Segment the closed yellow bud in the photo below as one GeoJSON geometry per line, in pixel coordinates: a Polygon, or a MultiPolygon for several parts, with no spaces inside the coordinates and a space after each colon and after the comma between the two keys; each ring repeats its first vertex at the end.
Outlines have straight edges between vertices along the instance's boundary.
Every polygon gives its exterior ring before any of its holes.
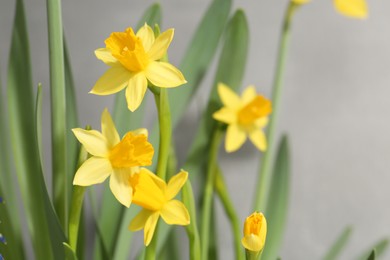
{"type": "Polygon", "coordinates": [[[248,250],[254,252],[258,252],[262,251],[265,243],[267,230],[267,225],[266,220],[263,214],[258,212],[253,212],[250,216],[246,218],[243,231],[244,235],[242,239],[242,245],[248,250]]]}

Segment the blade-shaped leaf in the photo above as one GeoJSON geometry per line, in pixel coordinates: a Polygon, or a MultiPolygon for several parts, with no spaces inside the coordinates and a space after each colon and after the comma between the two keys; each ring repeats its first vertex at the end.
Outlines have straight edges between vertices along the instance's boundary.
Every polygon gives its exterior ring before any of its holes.
{"type": "Polygon", "coordinates": [[[14,158],[16,171],[23,201],[26,208],[26,215],[31,238],[37,259],[62,259],[64,254],[62,248],[62,243],[65,238],[60,229],[56,215],[53,211],[47,192],[42,173],[42,169],[39,156],[36,131],[36,124],[34,118],[34,106],[29,48],[23,0],[17,0],[14,26],[12,34],[12,39],[8,71],[7,92],[8,101],[9,123],[14,158]]]}
{"type": "Polygon", "coordinates": [[[222,82],[229,86],[235,91],[239,90],[244,73],[247,57],[249,37],[249,33],[247,21],[244,12],[241,10],[237,10],[229,23],[226,32],[224,44],[220,58],[217,71],[214,82],[214,86],[211,92],[207,108],[203,115],[189,153],[188,158],[183,168],[190,172],[191,177],[197,176],[200,171],[204,166],[205,156],[209,143],[212,132],[217,122],[212,118],[212,114],[222,106],[217,91],[217,83],[222,82]]]}
{"type": "Polygon", "coordinates": [[[77,257],[75,253],[70,246],[70,245],[64,242],[63,245],[65,253],[65,259],[68,260],[77,260],[77,257]]]}
{"type": "MultiPolygon", "coordinates": [[[[130,242],[118,241],[114,238],[118,237],[119,228],[125,224],[121,224],[122,220],[124,207],[118,202],[112,194],[107,184],[104,189],[102,206],[98,224],[100,227],[101,231],[104,235],[102,239],[104,240],[108,251],[111,256],[114,255],[114,250],[117,244],[129,243],[130,242]],[[118,224],[113,226],[113,222],[118,224]]],[[[116,125],[117,129],[121,136],[125,133],[129,131],[140,127],[142,123],[142,119],[144,114],[145,100],[135,112],[130,112],[127,107],[124,91],[121,91],[116,97],[113,118],[116,125]]],[[[161,8],[159,4],[152,4],[145,12],[138,24],[138,27],[142,26],[145,22],[149,24],[161,24],[161,8]]],[[[128,240],[129,236],[122,235],[123,238],[128,240]]],[[[99,248],[94,252],[100,252],[99,248]]],[[[122,253],[115,252],[116,255],[122,253]]],[[[97,254],[95,254],[95,258],[98,258],[97,254]]]]}
{"type": "Polygon", "coordinates": [[[265,215],[267,219],[267,239],[263,253],[263,259],[276,259],[282,242],[288,211],[288,206],[289,190],[290,186],[289,182],[290,178],[290,160],[288,139],[286,135],[284,135],[279,145],[277,156],[274,165],[274,170],[271,185],[268,207],[266,210],[265,215]]]}
{"type": "Polygon", "coordinates": [[[371,251],[371,253],[367,259],[368,260],[375,260],[376,258],[376,253],[375,249],[371,251]]]}
{"type": "Polygon", "coordinates": [[[324,258],[324,260],[336,260],[341,252],[345,247],[349,239],[352,232],[352,228],[350,227],[346,227],[334,243],[330,248],[324,258]]]}
{"type": "Polygon", "coordinates": [[[386,238],[381,240],[372,246],[358,257],[357,259],[361,260],[365,260],[369,258],[372,253],[373,250],[375,250],[375,257],[378,258],[384,253],[387,248],[389,243],[389,239],[386,238]]]}

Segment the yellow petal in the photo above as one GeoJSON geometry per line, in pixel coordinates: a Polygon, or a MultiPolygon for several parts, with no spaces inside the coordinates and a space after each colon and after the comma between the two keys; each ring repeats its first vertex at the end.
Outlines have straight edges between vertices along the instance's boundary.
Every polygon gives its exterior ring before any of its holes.
{"type": "Polygon", "coordinates": [[[140,105],[147,89],[147,81],[144,74],[142,73],[139,73],[135,74],[130,78],[128,86],[126,90],[126,97],[128,108],[130,111],[134,112],[140,105]]]}
{"type": "Polygon", "coordinates": [[[134,218],[129,225],[129,227],[128,227],[130,231],[137,231],[143,229],[147,220],[153,212],[145,209],[142,209],[134,218]]]}
{"type": "Polygon", "coordinates": [[[105,48],[100,48],[96,50],[95,49],[95,54],[98,59],[103,61],[106,64],[110,66],[118,65],[118,60],[114,57],[112,56],[111,51],[105,48]]]}
{"type": "Polygon", "coordinates": [[[368,14],[368,9],[365,0],[334,0],[334,5],[337,11],[346,16],[348,16],[354,18],[358,18],[362,19],[367,18],[368,14]]]}
{"type": "Polygon", "coordinates": [[[261,151],[265,151],[267,148],[267,144],[266,137],[263,131],[259,129],[254,129],[249,133],[249,137],[253,144],[261,151]]]}
{"type": "Polygon", "coordinates": [[[177,68],[170,64],[165,62],[151,62],[148,66],[145,71],[145,75],[148,80],[155,86],[167,88],[176,87],[183,84],[187,82],[182,74],[177,68]]]}
{"type": "Polygon", "coordinates": [[[73,183],[74,185],[85,186],[89,186],[95,184],[102,183],[113,171],[110,163],[106,158],[91,157],[83,163],[77,171],[74,178],[73,183]]]}
{"type": "Polygon", "coordinates": [[[245,141],[246,139],[246,134],[238,125],[234,124],[228,126],[226,134],[225,149],[228,152],[233,152],[239,149],[245,141]]]}
{"type": "Polygon", "coordinates": [[[155,185],[156,184],[158,186],[161,191],[165,192],[165,191],[167,187],[166,183],[160,178],[155,174],[146,168],[141,168],[141,171],[147,174],[151,178],[155,185]]]}
{"type": "Polygon", "coordinates": [[[152,29],[152,28],[145,23],[138,31],[136,35],[136,36],[140,37],[144,47],[145,52],[149,52],[148,51],[152,46],[155,41],[154,33],[152,29]]]}
{"type": "Polygon", "coordinates": [[[130,206],[132,199],[133,189],[130,184],[130,181],[129,181],[131,173],[129,169],[114,169],[114,171],[110,178],[110,188],[113,194],[118,201],[125,206],[128,207],[130,206]]]}
{"type": "Polygon", "coordinates": [[[173,38],[174,34],[174,30],[172,29],[168,29],[168,30],[160,34],[154,42],[149,51],[147,54],[149,55],[150,59],[154,61],[157,60],[161,59],[166,53],[169,46],[173,38]]]}
{"type": "Polygon", "coordinates": [[[243,91],[242,96],[242,103],[246,104],[252,101],[257,96],[256,89],[253,85],[250,85],[243,91]]]}
{"type": "Polygon", "coordinates": [[[217,120],[227,124],[231,124],[236,123],[237,119],[237,113],[233,110],[229,108],[225,107],[224,107],[217,111],[213,114],[213,118],[217,120]]]}
{"type": "Polygon", "coordinates": [[[148,137],[148,130],[145,128],[140,128],[138,129],[132,130],[131,133],[133,133],[135,135],[143,134],[144,135],[147,137],[148,137]]]}
{"type": "Polygon", "coordinates": [[[153,212],[147,220],[145,224],[144,231],[144,242],[145,246],[148,246],[151,241],[153,237],[154,233],[157,223],[159,217],[159,213],[157,212],[153,212]]]}
{"type": "Polygon", "coordinates": [[[260,251],[264,247],[264,243],[259,236],[257,236],[253,234],[249,234],[249,235],[243,237],[241,243],[242,241],[242,245],[247,249],[251,251],[256,252],[260,251]]]}
{"type": "Polygon", "coordinates": [[[167,200],[170,200],[176,196],[187,180],[188,178],[188,172],[181,170],[180,173],[177,174],[170,179],[167,186],[165,194],[167,200]]]}
{"type": "Polygon", "coordinates": [[[268,117],[262,117],[258,119],[254,122],[254,123],[256,127],[261,129],[265,127],[268,123],[269,119],[268,117]]]}
{"type": "Polygon", "coordinates": [[[183,203],[177,200],[172,200],[168,202],[167,202],[163,208],[160,213],[165,222],[170,225],[186,225],[190,224],[190,217],[188,211],[183,203]]]}
{"type": "Polygon", "coordinates": [[[120,142],[120,138],[118,133],[113,122],[112,118],[106,107],[102,114],[101,121],[101,127],[103,136],[106,138],[108,149],[110,149],[120,142]]]}
{"type": "Polygon", "coordinates": [[[239,96],[234,92],[226,85],[222,83],[219,83],[218,86],[218,93],[223,105],[229,108],[236,109],[241,106],[241,102],[239,96]]]}
{"type": "Polygon", "coordinates": [[[79,128],[74,128],[72,130],[74,134],[80,143],[84,146],[88,153],[89,153],[95,156],[104,157],[108,154],[108,149],[106,140],[104,136],[99,132],[95,130],[87,130],[79,128]]]}
{"type": "Polygon", "coordinates": [[[126,69],[122,66],[121,65],[117,65],[110,68],[101,76],[95,84],[95,85],[90,92],[90,93],[98,95],[108,95],[113,94],[118,92],[124,88],[128,85],[128,82],[132,74],[126,69]]]}

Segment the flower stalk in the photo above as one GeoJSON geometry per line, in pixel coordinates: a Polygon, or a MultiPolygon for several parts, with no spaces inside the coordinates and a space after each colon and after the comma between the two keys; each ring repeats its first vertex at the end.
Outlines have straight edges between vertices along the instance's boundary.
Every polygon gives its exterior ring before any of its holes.
{"type": "Polygon", "coordinates": [[[279,46],[278,56],[275,75],[272,90],[272,106],[273,112],[270,116],[267,131],[267,137],[268,147],[262,159],[258,182],[257,181],[254,208],[255,210],[264,211],[266,208],[267,198],[268,196],[271,178],[271,167],[274,156],[276,125],[279,113],[282,92],[284,71],[285,71],[285,63],[287,55],[287,49],[290,38],[290,30],[292,18],[296,10],[300,5],[290,1],[285,14],[279,46]]]}
{"type": "Polygon", "coordinates": [[[217,164],[218,150],[223,132],[218,125],[214,133],[211,142],[210,150],[209,155],[209,161],[207,171],[207,177],[204,192],[204,196],[202,212],[201,231],[201,240],[202,260],[206,260],[207,258],[209,242],[209,233],[210,225],[211,211],[212,199],[214,191],[214,184],[216,176],[217,168],[217,164]]]}

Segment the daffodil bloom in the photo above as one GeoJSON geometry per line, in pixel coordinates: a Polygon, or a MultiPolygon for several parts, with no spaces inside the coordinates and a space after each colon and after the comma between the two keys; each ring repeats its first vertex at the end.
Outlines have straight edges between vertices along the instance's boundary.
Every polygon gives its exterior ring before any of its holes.
{"type": "Polygon", "coordinates": [[[241,98],[227,86],[221,83],[218,86],[218,92],[224,107],[213,114],[213,118],[224,123],[228,124],[227,132],[226,135],[225,148],[227,152],[233,152],[240,148],[246,140],[247,136],[259,150],[263,151],[266,150],[267,144],[265,135],[262,129],[267,125],[268,121],[267,117],[271,112],[271,102],[262,96],[256,94],[255,86],[249,86],[243,93],[241,98]]]}
{"type": "Polygon", "coordinates": [[[101,132],[94,130],[86,130],[79,128],[72,129],[73,133],[86,150],[92,157],[85,161],[76,172],[73,182],[74,185],[85,186],[101,183],[110,175],[110,189],[118,201],[125,206],[129,207],[131,203],[133,191],[129,181],[130,176],[139,171],[140,166],[144,166],[151,165],[154,152],[152,145],[147,140],[148,133],[146,129],[140,129],[129,132],[121,140],[110,115],[106,108],[102,114],[101,123],[101,132]]]}
{"type": "Polygon", "coordinates": [[[160,178],[145,168],[141,168],[140,172],[134,175],[130,178],[130,182],[133,188],[133,203],[143,207],[139,214],[130,222],[129,229],[133,231],[144,229],[144,243],[147,247],[152,239],[160,215],[167,224],[173,225],[188,225],[190,222],[189,214],[184,204],[178,200],[174,199],[188,178],[188,173],[182,170],[181,172],[171,178],[167,185],[161,178],[160,178]]]}
{"type": "Polygon", "coordinates": [[[265,243],[267,230],[267,225],[266,220],[263,214],[258,212],[253,212],[250,216],[246,218],[244,225],[243,233],[244,235],[241,242],[244,247],[248,250],[254,252],[260,252],[263,248],[265,243]]]}
{"type": "Polygon", "coordinates": [[[334,5],[337,11],[346,16],[362,19],[367,18],[368,14],[368,10],[367,5],[365,0],[334,0],[334,5]]]}
{"type": "Polygon", "coordinates": [[[159,61],[165,55],[174,35],[174,29],[169,29],[155,38],[152,28],[145,24],[135,35],[132,28],[128,28],[123,32],[114,32],[105,41],[106,47],[95,50],[95,55],[106,64],[110,67],[96,83],[90,92],[99,95],[109,95],[120,91],[126,87],[126,97],[129,110],[133,111],[137,109],[142,101],[148,85],[148,81],[157,87],[170,88],[179,86],[187,82],[180,71],[170,63],[159,61]]]}

